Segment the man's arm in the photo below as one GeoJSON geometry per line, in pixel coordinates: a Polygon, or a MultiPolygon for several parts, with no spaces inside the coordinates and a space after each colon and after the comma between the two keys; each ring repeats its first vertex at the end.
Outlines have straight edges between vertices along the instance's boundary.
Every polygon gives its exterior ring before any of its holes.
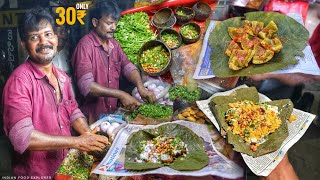
{"type": "Polygon", "coordinates": [[[28,147],[29,150],[53,150],[71,148],[79,149],[81,151],[102,151],[107,143],[108,143],[108,139],[105,137],[100,135],[96,135],[91,133],[85,133],[80,136],[76,137],[70,136],[54,136],[46,134],[36,130],[33,130],[31,133],[30,143],[28,147]]]}
{"type": "Polygon", "coordinates": [[[92,81],[89,87],[89,94],[90,96],[101,97],[114,97],[119,99],[124,108],[130,110],[134,110],[140,103],[133,97],[127,93],[123,91],[116,89],[107,88],[98,84],[92,81]]]}
{"type": "Polygon", "coordinates": [[[293,86],[301,84],[310,83],[316,81],[320,81],[320,76],[304,74],[300,73],[292,73],[288,74],[261,74],[249,76],[249,78],[255,81],[258,81],[266,79],[270,79],[270,78],[279,80],[281,82],[287,85],[293,86]]]}
{"type": "Polygon", "coordinates": [[[139,103],[137,100],[132,97],[127,93],[121,90],[108,88],[98,84],[95,80],[93,76],[92,69],[92,61],[91,63],[93,51],[92,45],[84,42],[80,42],[77,46],[73,54],[72,61],[72,65],[74,69],[76,80],[77,78],[77,84],[80,92],[83,96],[106,97],[113,97],[118,98],[125,108],[131,110],[135,108],[139,103]]]}
{"type": "Polygon", "coordinates": [[[153,92],[148,90],[144,87],[140,73],[136,66],[131,62],[123,51],[117,41],[114,42],[115,46],[115,49],[117,49],[119,54],[118,56],[119,56],[121,63],[121,67],[123,75],[132,83],[136,86],[141,97],[143,101],[152,103],[156,101],[156,97],[154,93],[153,92]]]}

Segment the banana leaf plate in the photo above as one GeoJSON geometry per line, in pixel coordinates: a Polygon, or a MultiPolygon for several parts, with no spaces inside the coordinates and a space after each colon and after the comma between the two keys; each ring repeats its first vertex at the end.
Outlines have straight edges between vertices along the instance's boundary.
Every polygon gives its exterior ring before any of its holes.
{"type": "Polygon", "coordinates": [[[306,46],[309,38],[309,34],[305,27],[290,17],[276,12],[251,12],[245,14],[245,17],[237,17],[228,19],[219,23],[211,33],[209,39],[209,43],[212,49],[212,52],[210,57],[212,69],[216,77],[224,77],[245,76],[264,73],[271,72],[285,68],[298,62],[295,56],[299,56],[303,57],[304,55],[302,51],[306,46]],[[250,63],[248,67],[242,69],[237,71],[231,70],[228,65],[229,57],[225,53],[226,48],[228,43],[231,39],[228,33],[228,27],[243,27],[244,23],[244,19],[251,21],[258,21],[262,22],[266,25],[271,21],[275,22],[278,28],[278,36],[283,45],[283,49],[279,53],[275,53],[274,57],[268,62],[264,64],[260,64],[256,65],[250,63]]]}
{"type": "Polygon", "coordinates": [[[279,116],[282,122],[279,128],[274,132],[270,134],[266,137],[266,141],[260,145],[256,151],[252,151],[250,148],[250,144],[245,143],[243,139],[238,135],[233,134],[232,132],[227,130],[228,125],[225,118],[225,114],[229,108],[227,103],[230,103],[245,100],[249,100],[255,103],[259,103],[259,96],[257,90],[253,87],[249,88],[244,88],[236,90],[235,92],[228,96],[217,96],[212,99],[209,106],[211,110],[215,116],[218,122],[221,129],[227,133],[227,137],[228,143],[232,144],[234,147],[233,149],[238,152],[244,153],[254,157],[257,157],[278,150],[283,142],[288,136],[288,131],[287,122],[286,122],[289,118],[293,110],[293,106],[292,102],[288,99],[278,100],[266,102],[266,104],[278,107],[279,111],[279,116]]]}
{"type": "Polygon", "coordinates": [[[166,166],[165,164],[159,163],[136,162],[135,159],[140,157],[140,154],[138,150],[140,146],[140,142],[143,141],[150,140],[161,134],[165,134],[169,136],[178,137],[187,144],[188,154],[184,157],[180,157],[176,159],[171,163],[166,165],[175,170],[182,171],[199,170],[208,165],[209,159],[204,149],[204,143],[202,139],[191,130],[185,126],[173,123],[168,123],[153,129],[147,129],[141,130],[132,134],[128,141],[126,150],[125,155],[125,169],[138,171],[142,170],[146,170],[155,169],[166,166]]]}

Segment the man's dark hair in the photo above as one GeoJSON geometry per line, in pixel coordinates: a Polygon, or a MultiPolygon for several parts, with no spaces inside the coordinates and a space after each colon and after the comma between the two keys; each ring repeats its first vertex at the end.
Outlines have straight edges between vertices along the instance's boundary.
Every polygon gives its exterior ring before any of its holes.
{"type": "Polygon", "coordinates": [[[121,11],[116,3],[112,1],[100,1],[102,2],[97,2],[94,7],[94,8],[91,9],[90,14],[90,19],[97,18],[95,19],[99,19],[104,16],[109,16],[114,19],[117,20],[120,18],[120,13],[121,11]]]}
{"type": "Polygon", "coordinates": [[[19,20],[19,33],[21,40],[26,41],[27,41],[27,36],[29,32],[34,31],[38,31],[40,27],[40,23],[43,21],[47,21],[52,27],[55,33],[56,31],[55,26],[55,22],[49,11],[42,7],[36,7],[25,12],[25,13],[19,20]]]}

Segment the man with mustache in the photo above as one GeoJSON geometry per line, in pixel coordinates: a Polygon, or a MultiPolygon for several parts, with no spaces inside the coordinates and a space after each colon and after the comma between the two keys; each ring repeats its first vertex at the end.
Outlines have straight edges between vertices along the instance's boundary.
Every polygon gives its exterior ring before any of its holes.
{"type": "Polygon", "coordinates": [[[55,33],[54,21],[49,12],[41,8],[35,8],[26,12],[19,25],[19,33],[21,40],[21,44],[29,54],[29,58],[22,64],[13,71],[6,84],[3,93],[4,123],[4,131],[9,138],[14,148],[13,170],[15,175],[27,178],[33,177],[37,179],[52,179],[59,166],[68,152],[68,148],[73,148],[83,151],[102,151],[108,142],[108,138],[99,135],[95,135],[97,128],[93,131],[89,128],[84,115],[78,108],[78,105],[73,95],[69,78],[62,70],[58,69],[52,64],[52,60],[57,52],[58,39],[55,33]],[[70,129],[71,127],[81,135],[76,137],[71,136],[70,129]]]}
{"type": "Polygon", "coordinates": [[[137,100],[129,94],[123,91],[119,90],[119,81],[120,75],[124,75],[127,79],[137,86],[138,91],[145,102],[154,102],[156,99],[154,93],[145,89],[138,70],[128,59],[122,50],[119,44],[113,37],[120,15],[120,11],[116,3],[108,2],[97,3],[90,13],[93,29],[79,41],[72,57],[72,65],[74,69],[74,76],[77,82],[78,88],[80,92],[85,98],[84,105],[81,107],[84,114],[91,118],[88,119],[98,119],[99,116],[104,114],[113,113],[117,108],[118,99],[125,109],[131,110],[135,109],[139,104],[137,100]]]}

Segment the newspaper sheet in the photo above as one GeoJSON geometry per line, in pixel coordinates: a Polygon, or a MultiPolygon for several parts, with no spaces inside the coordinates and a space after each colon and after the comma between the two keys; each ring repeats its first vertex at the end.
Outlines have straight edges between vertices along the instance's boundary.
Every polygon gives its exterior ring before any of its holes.
{"type": "MultiPolygon", "coordinates": [[[[197,66],[193,76],[194,79],[207,79],[215,77],[211,67],[210,57],[212,49],[211,48],[208,41],[210,35],[213,29],[215,28],[217,21],[211,20],[207,30],[205,34],[197,66]]],[[[302,58],[298,56],[296,58],[299,60],[297,64],[289,66],[287,68],[272,72],[272,73],[276,74],[293,73],[302,73],[316,75],[320,75],[320,70],[316,62],[315,58],[309,45],[308,44],[302,52],[306,55],[302,58]]],[[[286,14],[291,17],[300,23],[303,24],[302,18],[301,14],[292,13],[286,14]]]]}
{"type": "Polygon", "coordinates": [[[189,128],[200,137],[204,140],[205,144],[205,149],[208,155],[209,159],[209,164],[201,170],[193,171],[179,171],[172,169],[168,167],[164,167],[153,170],[141,171],[129,171],[124,168],[125,153],[126,149],[126,144],[130,135],[134,132],[136,132],[142,129],[146,129],[158,127],[163,124],[155,125],[149,125],[145,126],[129,124],[121,130],[120,130],[113,143],[110,149],[105,157],[98,166],[94,169],[93,173],[104,175],[113,176],[129,176],[149,174],[175,175],[194,176],[198,176],[213,175],[221,177],[233,179],[243,177],[244,173],[243,168],[238,165],[223,155],[217,150],[213,144],[211,135],[206,125],[202,124],[197,124],[192,122],[184,121],[178,120],[180,121],[168,122],[171,123],[176,123],[185,126],[189,128]]]}
{"type": "MultiPolygon", "coordinates": [[[[279,150],[259,157],[254,158],[251,156],[241,153],[242,156],[245,162],[252,172],[259,176],[268,176],[271,172],[279,163],[283,158],[286,153],[289,149],[291,147],[301,138],[308,128],[312,122],[315,117],[315,115],[295,109],[294,109],[292,114],[296,115],[297,119],[291,123],[288,123],[288,127],[289,135],[284,141],[281,146],[279,150]]],[[[211,111],[209,107],[209,103],[212,98],[216,96],[223,96],[228,95],[237,89],[249,87],[245,85],[241,85],[234,89],[224,92],[220,92],[215,94],[208,99],[207,100],[197,101],[197,105],[212,122],[216,128],[220,131],[220,128],[218,123],[211,111]]],[[[264,95],[259,93],[259,101],[262,102],[271,101],[268,97],[264,95]]]]}

